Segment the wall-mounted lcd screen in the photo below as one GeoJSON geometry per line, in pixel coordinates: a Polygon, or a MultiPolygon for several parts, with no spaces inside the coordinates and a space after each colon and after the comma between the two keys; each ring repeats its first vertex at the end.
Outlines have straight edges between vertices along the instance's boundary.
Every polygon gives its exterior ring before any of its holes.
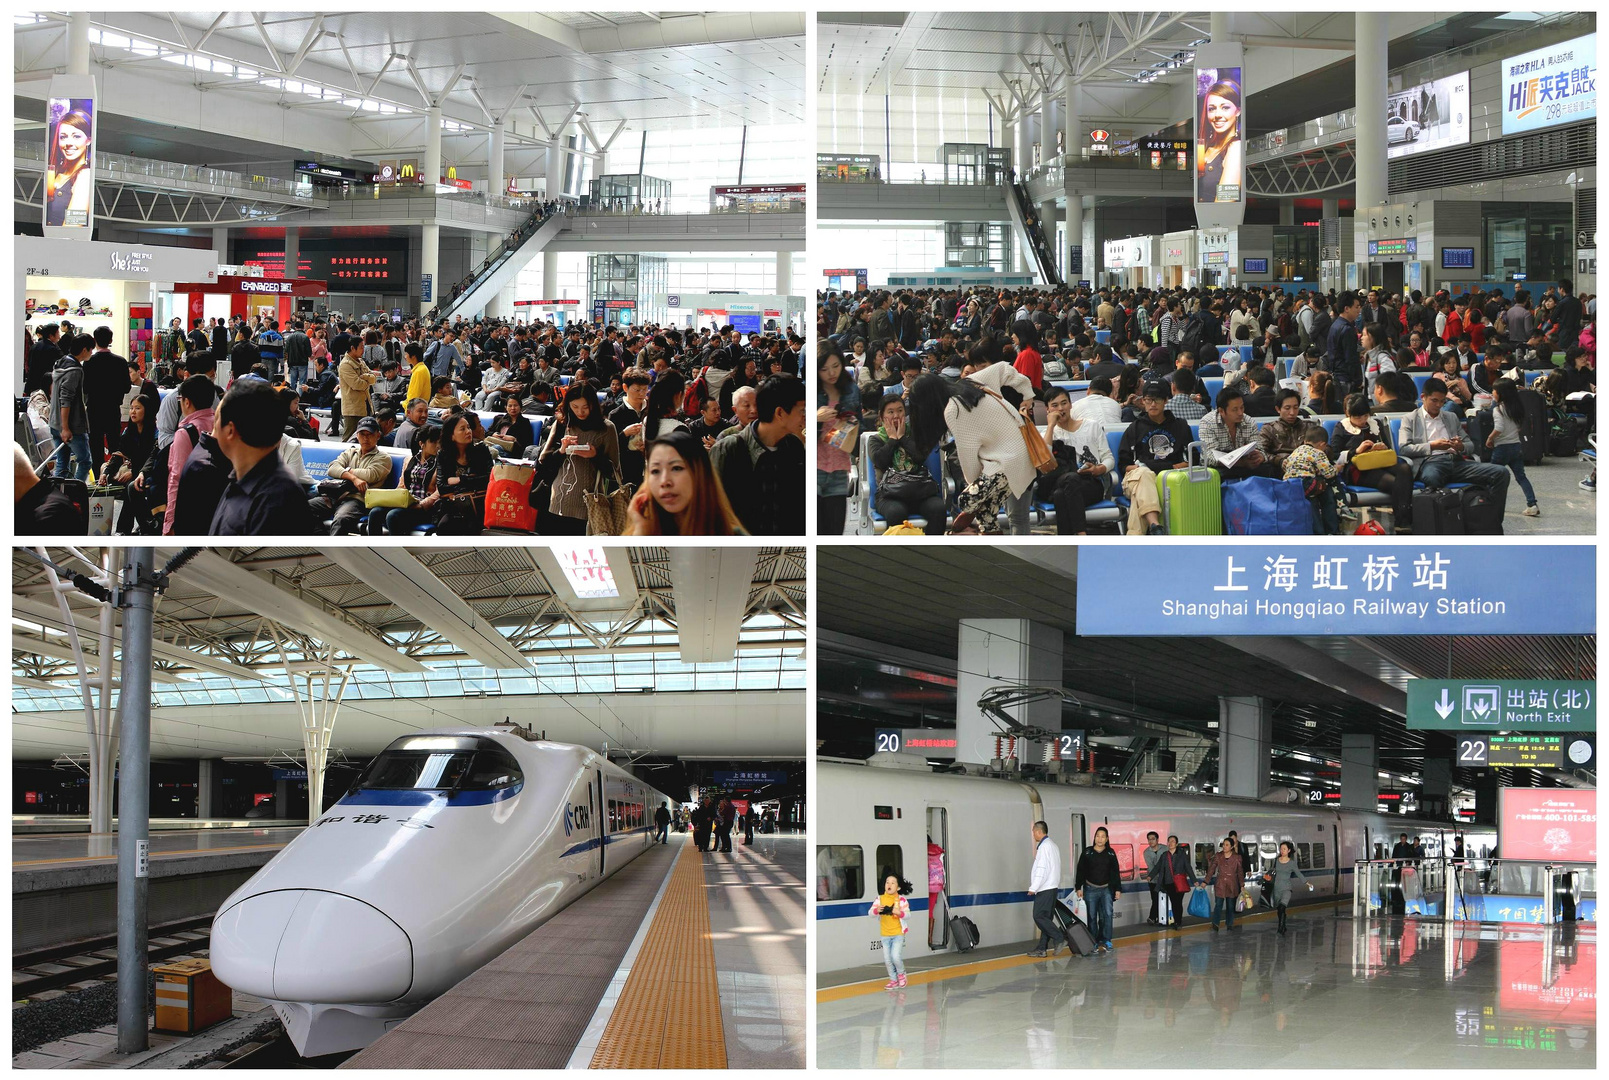
{"type": "Polygon", "coordinates": [[[1395,158],[1467,143],[1470,137],[1469,73],[1466,71],[1429,82],[1418,84],[1387,95],[1387,157],[1395,158]]]}
{"type": "Polygon", "coordinates": [[[1248,274],[1268,274],[1269,260],[1265,258],[1243,258],[1243,273],[1248,274]]]}
{"type": "Polygon", "coordinates": [[[1474,247],[1442,247],[1441,252],[1441,269],[1474,269],[1475,251],[1474,247]]]}

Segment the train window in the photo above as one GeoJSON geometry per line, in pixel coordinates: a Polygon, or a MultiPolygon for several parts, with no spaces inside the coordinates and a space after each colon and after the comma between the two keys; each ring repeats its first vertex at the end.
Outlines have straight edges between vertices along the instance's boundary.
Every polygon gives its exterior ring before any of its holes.
{"type": "MultiPolygon", "coordinates": [[[[1262,863],[1272,862],[1277,859],[1279,851],[1277,838],[1272,834],[1262,834],[1258,848],[1258,855],[1262,863]]],[[[1248,865],[1247,870],[1257,869],[1248,865]]]]}
{"type": "Polygon", "coordinates": [[[1133,844],[1112,844],[1111,849],[1117,857],[1119,869],[1119,880],[1136,880],[1133,844]]]}
{"type": "Polygon", "coordinates": [[[607,821],[608,831],[612,833],[617,830],[618,816],[618,801],[613,799],[607,800],[607,821]]]}
{"type": "Polygon", "coordinates": [[[1204,874],[1208,871],[1210,860],[1216,852],[1216,846],[1209,843],[1195,843],[1194,849],[1196,872],[1204,874]]]}
{"type": "Polygon", "coordinates": [[[461,791],[481,791],[506,789],[520,783],[523,778],[519,765],[511,755],[500,749],[482,748],[476,752],[472,766],[457,787],[461,791]]]}
{"type": "Polygon", "coordinates": [[[466,791],[501,790],[522,782],[523,776],[516,760],[492,740],[467,737],[417,736],[397,740],[370,763],[354,786],[354,790],[405,790],[466,791]]]}
{"type": "Polygon", "coordinates": [[[886,877],[891,874],[898,878],[903,883],[906,879],[903,868],[903,856],[901,847],[897,844],[877,845],[875,863],[877,875],[874,885],[879,891],[886,877]]]}
{"type": "Polygon", "coordinates": [[[1325,845],[1320,842],[1313,843],[1313,868],[1318,869],[1325,868],[1326,864],[1325,845]]]}
{"type": "Polygon", "coordinates": [[[1311,846],[1307,843],[1296,843],[1296,852],[1298,869],[1305,870],[1311,868],[1311,846]]]}
{"type": "Polygon", "coordinates": [[[817,900],[844,900],[860,898],[864,892],[863,848],[853,845],[829,845],[817,847],[817,900]]]}

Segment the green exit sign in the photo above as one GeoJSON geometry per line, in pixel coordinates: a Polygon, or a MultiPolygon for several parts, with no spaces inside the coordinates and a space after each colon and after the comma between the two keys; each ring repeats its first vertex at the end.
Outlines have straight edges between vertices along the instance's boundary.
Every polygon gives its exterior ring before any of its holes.
{"type": "Polygon", "coordinates": [[[1450,680],[1416,679],[1408,682],[1407,727],[1422,730],[1461,730],[1589,732],[1595,730],[1595,681],[1499,680],[1450,680]]]}

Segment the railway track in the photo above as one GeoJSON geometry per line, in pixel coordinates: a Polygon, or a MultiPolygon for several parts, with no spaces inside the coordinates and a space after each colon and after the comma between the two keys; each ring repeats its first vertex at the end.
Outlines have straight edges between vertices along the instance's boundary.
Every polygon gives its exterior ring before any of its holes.
{"type": "MultiPolygon", "coordinates": [[[[117,975],[116,934],[13,954],[13,1001],[20,1001],[42,992],[117,975]]],[[[206,949],[210,940],[211,915],[175,921],[151,927],[148,932],[147,961],[154,962],[206,949]]]]}

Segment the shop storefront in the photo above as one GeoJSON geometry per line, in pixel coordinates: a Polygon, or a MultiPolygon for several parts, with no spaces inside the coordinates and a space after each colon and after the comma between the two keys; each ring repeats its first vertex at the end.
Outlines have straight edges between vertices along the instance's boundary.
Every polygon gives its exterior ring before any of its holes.
{"type": "Polygon", "coordinates": [[[817,153],[817,180],[840,182],[881,182],[880,155],[833,154],[817,153]]]}
{"type": "MultiPolygon", "coordinates": [[[[120,244],[92,241],[18,236],[13,237],[18,297],[30,333],[42,324],[68,322],[87,333],[105,324],[113,331],[112,350],[132,359],[150,357],[153,338],[163,323],[157,321],[152,300],[174,282],[188,280],[209,281],[217,279],[217,256],[214,250],[120,244]]],[[[18,395],[23,385],[23,363],[17,363],[13,378],[18,395]]]]}
{"type": "Polygon", "coordinates": [[[157,294],[157,313],[164,321],[179,316],[187,328],[196,319],[229,318],[238,315],[249,320],[257,316],[276,320],[282,328],[296,312],[312,314],[328,296],[327,281],[306,278],[278,279],[259,277],[219,275],[212,281],[199,281],[176,284],[169,292],[157,294]]]}
{"type": "Polygon", "coordinates": [[[1159,262],[1158,287],[1164,289],[1192,288],[1197,284],[1197,234],[1193,229],[1163,234],[1158,245],[1159,262]]]}
{"type": "Polygon", "coordinates": [[[1158,237],[1143,236],[1107,241],[1103,244],[1102,270],[1102,284],[1128,289],[1150,287],[1153,281],[1153,269],[1158,263],[1157,253],[1158,237]]]}
{"type": "Polygon", "coordinates": [[[539,300],[514,300],[516,322],[537,323],[549,322],[561,330],[571,321],[577,319],[580,313],[581,301],[577,299],[543,299],[539,300]]]}

